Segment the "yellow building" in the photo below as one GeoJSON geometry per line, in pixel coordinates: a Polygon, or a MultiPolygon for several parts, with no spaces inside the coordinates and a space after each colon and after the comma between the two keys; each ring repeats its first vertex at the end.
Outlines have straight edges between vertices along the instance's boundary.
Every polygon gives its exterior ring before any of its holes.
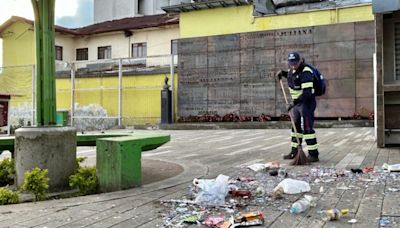
{"type": "MultiPolygon", "coordinates": [[[[142,124],[155,124],[159,122],[161,101],[160,92],[163,86],[165,76],[170,77],[171,54],[176,54],[179,35],[179,20],[177,16],[164,15],[159,15],[129,18],[104,22],[77,29],[69,29],[57,26],[55,41],[56,46],[57,90],[57,109],[64,109],[71,110],[71,66],[75,71],[75,85],[73,98],[79,107],[93,105],[101,107],[107,112],[107,116],[117,118],[121,115],[123,125],[142,124]],[[121,111],[118,104],[119,92],[118,68],[120,59],[123,73],[122,86],[122,107],[121,111]]],[[[20,119],[29,119],[27,116],[32,114],[32,75],[35,56],[33,22],[22,17],[13,17],[0,26],[0,35],[3,40],[3,66],[0,78],[2,85],[2,91],[16,95],[12,100],[11,111],[16,111],[17,115],[24,112],[20,119]]]]}

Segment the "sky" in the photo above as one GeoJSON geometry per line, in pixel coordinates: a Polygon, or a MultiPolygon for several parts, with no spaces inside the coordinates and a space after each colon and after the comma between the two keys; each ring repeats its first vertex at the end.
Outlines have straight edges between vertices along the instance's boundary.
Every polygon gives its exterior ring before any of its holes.
{"type": "MultiPolygon", "coordinates": [[[[93,23],[93,0],[56,0],[55,13],[55,24],[58,25],[69,28],[76,28],[88,25],[93,23]]],[[[0,24],[2,24],[6,21],[12,16],[20,16],[29,19],[33,20],[34,16],[33,11],[31,0],[0,0],[0,24]]],[[[0,38],[0,67],[2,64],[2,41],[0,38]]]]}

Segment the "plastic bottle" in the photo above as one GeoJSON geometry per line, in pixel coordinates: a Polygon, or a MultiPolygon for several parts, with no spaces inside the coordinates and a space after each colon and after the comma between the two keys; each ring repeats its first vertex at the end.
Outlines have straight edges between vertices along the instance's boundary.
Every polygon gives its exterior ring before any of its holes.
{"type": "Polygon", "coordinates": [[[314,199],[314,198],[308,195],[305,195],[304,198],[301,199],[295,202],[290,209],[290,212],[296,214],[298,214],[305,211],[311,207],[311,206],[315,206],[314,199]]]}
{"type": "Polygon", "coordinates": [[[321,211],[321,217],[323,221],[329,221],[338,220],[340,219],[342,215],[344,215],[348,214],[349,210],[348,209],[344,209],[340,210],[335,208],[336,209],[332,209],[321,211]]]}

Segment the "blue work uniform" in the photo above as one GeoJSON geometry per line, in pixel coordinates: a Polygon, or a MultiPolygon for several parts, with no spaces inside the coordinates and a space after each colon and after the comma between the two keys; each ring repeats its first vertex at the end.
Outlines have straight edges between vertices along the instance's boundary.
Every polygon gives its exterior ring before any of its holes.
{"type": "MultiPolygon", "coordinates": [[[[313,128],[314,122],[314,112],[316,108],[316,99],[314,94],[313,83],[313,72],[311,68],[302,62],[298,69],[294,71],[290,69],[288,73],[287,79],[290,93],[293,101],[294,106],[291,110],[294,121],[300,142],[301,143],[303,138],[307,144],[307,148],[310,156],[317,157],[319,156],[317,140],[315,132],[313,128]],[[301,116],[303,119],[303,128],[302,130],[301,123],[301,116]]],[[[298,145],[295,136],[294,130],[292,127],[291,141],[292,153],[296,153],[298,145]]]]}

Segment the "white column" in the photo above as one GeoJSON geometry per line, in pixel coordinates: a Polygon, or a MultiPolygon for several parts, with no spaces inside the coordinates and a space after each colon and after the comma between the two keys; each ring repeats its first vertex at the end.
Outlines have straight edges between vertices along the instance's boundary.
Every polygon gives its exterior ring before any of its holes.
{"type": "Polygon", "coordinates": [[[74,123],[74,119],[75,103],[74,95],[75,89],[75,64],[73,63],[70,64],[71,84],[71,96],[70,100],[71,102],[70,106],[71,114],[70,112],[71,117],[70,118],[71,125],[72,127],[74,123]]]}
{"type": "Polygon", "coordinates": [[[174,122],[175,118],[175,111],[174,106],[175,108],[174,94],[175,88],[174,83],[175,78],[174,75],[174,54],[171,54],[170,74],[171,80],[171,91],[172,89],[171,96],[171,106],[172,122],[174,122]]]}
{"type": "Polygon", "coordinates": [[[122,125],[122,75],[123,77],[122,70],[122,59],[119,59],[119,63],[118,80],[119,80],[118,83],[118,126],[121,127],[122,125]]]}

